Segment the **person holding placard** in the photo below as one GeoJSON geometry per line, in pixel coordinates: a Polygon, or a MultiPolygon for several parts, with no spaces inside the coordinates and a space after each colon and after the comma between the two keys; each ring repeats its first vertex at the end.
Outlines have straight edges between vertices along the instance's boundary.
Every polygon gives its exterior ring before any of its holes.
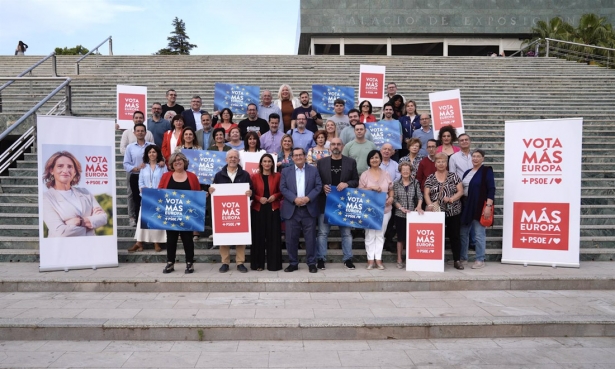
{"type": "MultiPolygon", "coordinates": [[[[198,178],[195,174],[186,170],[189,166],[189,162],[185,155],[180,152],[174,153],[169,157],[170,172],[164,173],[158,186],[159,189],[166,189],[185,190],[200,191],[200,186],[198,178]]],[[[193,231],[175,231],[167,230],[167,263],[163,271],[164,274],[173,272],[176,258],[176,252],[178,240],[181,236],[181,238],[185,253],[186,268],[185,273],[190,274],[194,272],[194,242],[192,238],[193,231]]]]}
{"type": "Polygon", "coordinates": [[[365,246],[367,254],[367,269],[371,271],[375,267],[380,270],[384,270],[385,268],[382,262],[382,253],[384,245],[384,234],[388,223],[391,217],[392,204],[394,200],[393,183],[389,174],[384,170],[380,168],[382,157],[381,153],[377,150],[372,150],[367,155],[366,161],[370,168],[360,175],[359,188],[370,190],[380,193],[382,192],[387,193],[382,226],[380,230],[370,229],[366,229],[365,234],[365,246]]]}
{"type": "Polygon", "coordinates": [[[271,154],[264,154],[259,161],[259,172],[250,176],[253,185],[254,195],[251,207],[252,215],[252,226],[251,269],[258,271],[264,270],[266,264],[267,270],[272,271],[282,270],[281,229],[280,206],[282,198],[280,187],[281,174],[273,171],[274,162],[271,154]]]}
{"type": "Polygon", "coordinates": [[[225,138],[225,132],[224,128],[217,128],[215,129],[214,129],[212,134],[214,138],[214,144],[208,147],[207,150],[216,151],[227,151],[232,150],[230,146],[226,145],[225,138]]]}
{"type": "Polygon", "coordinates": [[[493,215],[493,207],[496,189],[495,184],[493,167],[483,165],[485,153],[483,150],[478,149],[473,152],[471,157],[473,167],[464,173],[462,179],[464,195],[463,200],[463,210],[461,214],[461,227],[460,231],[461,243],[461,249],[460,256],[461,260],[468,260],[468,251],[470,239],[470,232],[473,228],[475,236],[476,256],[472,269],[479,269],[485,266],[484,262],[486,245],[486,236],[485,227],[481,223],[481,218],[492,219],[493,215]]]}
{"type": "Polygon", "coordinates": [[[412,164],[407,161],[399,163],[399,171],[401,174],[401,178],[394,182],[393,190],[394,192],[394,200],[393,205],[395,208],[394,218],[397,234],[397,269],[405,269],[402,257],[402,250],[406,242],[406,214],[412,211],[416,211],[420,214],[424,213],[422,209],[423,196],[419,182],[412,177],[412,164]]]}
{"type": "MultiPolygon", "coordinates": [[[[248,183],[250,186],[250,190],[246,191],[246,196],[251,197],[252,195],[252,184],[249,173],[242,169],[239,163],[239,151],[232,149],[227,152],[226,161],[227,164],[214,177],[212,184],[209,189],[209,193],[212,194],[215,190],[215,184],[236,183],[248,183]]],[[[225,273],[229,271],[230,257],[230,246],[223,246],[219,246],[222,264],[218,271],[221,273],[225,273]]],[[[237,270],[242,273],[247,273],[248,269],[244,266],[245,258],[245,245],[236,245],[236,258],[237,270]]],[[[237,134],[239,133],[239,129],[237,127],[237,134]]]]}
{"type": "Polygon", "coordinates": [[[463,195],[463,186],[460,178],[454,173],[447,171],[448,156],[442,152],[435,155],[435,160],[436,172],[430,175],[425,182],[424,191],[424,198],[427,204],[427,211],[445,211],[445,223],[446,235],[449,239],[453,256],[454,268],[461,270],[465,269],[460,259],[460,250],[461,246],[460,241],[461,203],[460,199],[463,195]]]}

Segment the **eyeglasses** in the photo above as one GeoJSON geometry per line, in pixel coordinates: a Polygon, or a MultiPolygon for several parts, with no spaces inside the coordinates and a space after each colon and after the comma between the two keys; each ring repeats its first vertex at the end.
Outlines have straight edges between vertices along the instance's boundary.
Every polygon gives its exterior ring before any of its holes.
{"type": "Polygon", "coordinates": [[[421,118],[420,121],[427,121],[431,119],[432,118],[421,118]]]}

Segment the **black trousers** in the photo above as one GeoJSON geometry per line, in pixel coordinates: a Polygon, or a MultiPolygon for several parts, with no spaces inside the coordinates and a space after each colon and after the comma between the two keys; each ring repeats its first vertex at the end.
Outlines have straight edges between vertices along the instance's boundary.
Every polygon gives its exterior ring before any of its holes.
{"type": "Polygon", "coordinates": [[[460,226],[461,214],[453,216],[446,216],[445,221],[445,236],[449,239],[453,256],[454,261],[460,261],[460,251],[461,247],[460,238],[460,226]]]}
{"type": "Polygon", "coordinates": [[[132,192],[132,197],[135,213],[135,220],[138,219],[141,205],[141,197],[139,187],[139,173],[132,173],[130,177],[130,181],[129,185],[132,192]]]}
{"type": "Polygon", "coordinates": [[[181,238],[185,253],[185,258],[187,263],[191,263],[194,262],[194,250],[193,231],[173,231],[167,230],[167,262],[175,263],[176,257],[176,253],[178,240],[180,236],[181,238]]]}

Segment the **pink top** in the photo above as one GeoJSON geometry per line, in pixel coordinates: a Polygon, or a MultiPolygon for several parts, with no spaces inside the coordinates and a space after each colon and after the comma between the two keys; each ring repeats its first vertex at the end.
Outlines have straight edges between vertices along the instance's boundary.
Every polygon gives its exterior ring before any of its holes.
{"type": "MultiPolygon", "coordinates": [[[[370,173],[370,168],[361,174],[359,182],[359,188],[363,189],[367,189],[370,187],[378,186],[381,190],[381,192],[387,194],[393,187],[393,183],[389,175],[385,170],[379,169],[381,173],[377,181],[370,173]]],[[[392,209],[392,205],[385,205],[384,213],[389,213],[392,209]]]]}
{"type": "MultiPolygon", "coordinates": [[[[456,153],[460,151],[461,149],[459,147],[452,145],[454,153],[456,153]]],[[[443,147],[442,145],[437,147],[437,151],[435,152],[439,153],[442,152],[443,147]]]]}

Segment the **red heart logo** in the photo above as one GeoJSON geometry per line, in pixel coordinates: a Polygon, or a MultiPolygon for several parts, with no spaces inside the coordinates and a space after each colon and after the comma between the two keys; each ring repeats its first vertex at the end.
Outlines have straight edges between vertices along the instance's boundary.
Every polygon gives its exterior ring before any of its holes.
{"type": "Polygon", "coordinates": [[[562,180],[561,178],[555,178],[554,181],[558,184],[560,184],[562,180]]]}

